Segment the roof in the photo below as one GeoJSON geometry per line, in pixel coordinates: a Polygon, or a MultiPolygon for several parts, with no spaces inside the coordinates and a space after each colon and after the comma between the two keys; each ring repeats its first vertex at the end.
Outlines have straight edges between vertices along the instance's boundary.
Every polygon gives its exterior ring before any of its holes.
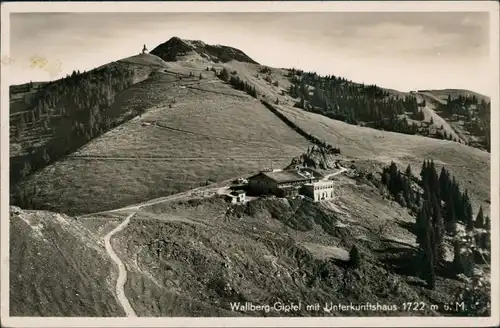
{"type": "Polygon", "coordinates": [[[324,180],[322,181],[318,181],[313,183],[313,185],[317,186],[328,185],[333,185],[333,181],[329,180],[324,180]]]}
{"type": "Polygon", "coordinates": [[[296,186],[286,186],[278,188],[284,191],[294,190],[298,190],[300,188],[296,186]]]}
{"type": "Polygon", "coordinates": [[[334,184],[333,181],[327,180],[329,181],[319,181],[311,183],[304,184],[306,185],[304,186],[313,187],[320,186],[324,186],[333,187],[334,184]]]}
{"type": "Polygon", "coordinates": [[[260,175],[264,176],[277,182],[277,183],[281,183],[299,181],[307,181],[315,178],[312,176],[308,177],[304,175],[300,175],[297,171],[293,170],[284,170],[282,171],[266,172],[262,172],[250,178],[250,179],[260,175]]]}

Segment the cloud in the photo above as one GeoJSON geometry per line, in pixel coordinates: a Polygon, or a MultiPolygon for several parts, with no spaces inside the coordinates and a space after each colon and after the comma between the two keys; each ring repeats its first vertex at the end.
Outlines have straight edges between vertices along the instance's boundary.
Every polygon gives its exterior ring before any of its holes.
{"type": "Polygon", "coordinates": [[[423,25],[411,25],[390,22],[369,26],[363,26],[356,28],[342,41],[344,46],[350,46],[350,51],[361,56],[385,56],[391,58],[397,58],[401,56],[407,57],[436,56],[454,56],[458,57],[474,55],[474,56],[487,54],[487,45],[481,44],[479,40],[472,41],[460,34],[435,30],[431,30],[423,25]]]}

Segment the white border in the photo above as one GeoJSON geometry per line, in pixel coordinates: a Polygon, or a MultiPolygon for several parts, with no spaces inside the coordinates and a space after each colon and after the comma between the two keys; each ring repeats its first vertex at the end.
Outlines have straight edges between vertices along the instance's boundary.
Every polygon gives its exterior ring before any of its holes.
{"type": "MultiPolygon", "coordinates": [[[[491,270],[492,316],[488,318],[395,317],[374,317],[352,318],[343,317],[321,318],[140,318],[71,318],[9,317],[9,212],[8,207],[9,191],[9,142],[8,115],[9,102],[8,65],[1,64],[1,105],[0,116],[1,132],[0,136],[1,164],[1,272],[1,326],[12,327],[161,327],[169,326],[182,327],[302,327],[306,326],[323,327],[343,327],[362,326],[369,327],[388,326],[423,327],[450,327],[499,326],[499,321],[499,234],[492,234],[491,270]]],[[[492,127],[491,150],[491,230],[499,232],[499,200],[498,171],[500,166],[499,157],[499,130],[497,125],[499,121],[499,4],[495,1],[449,1],[361,2],[274,2],[200,2],[150,2],[146,4],[139,2],[25,2],[1,4],[1,58],[9,54],[9,14],[24,12],[322,12],[326,11],[339,12],[403,12],[407,11],[420,12],[490,12],[491,83],[496,86],[496,92],[490,95],[492,107],[491,116],[492,127]]]]}

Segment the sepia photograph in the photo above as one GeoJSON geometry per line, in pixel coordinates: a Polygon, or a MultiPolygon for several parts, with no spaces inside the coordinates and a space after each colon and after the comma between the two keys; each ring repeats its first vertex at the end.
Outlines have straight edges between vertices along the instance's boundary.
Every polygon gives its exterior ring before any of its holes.
{"type": "Polygon", "coordinates": [[[390,2],[203,2],[109,3],[2,3],[1,92],[2,327],[108,326],[350,326],[400,325],[481,326],[498,324],[498,213],[499,5],[495,2],[467,1],[394,3],[390,2]]]}

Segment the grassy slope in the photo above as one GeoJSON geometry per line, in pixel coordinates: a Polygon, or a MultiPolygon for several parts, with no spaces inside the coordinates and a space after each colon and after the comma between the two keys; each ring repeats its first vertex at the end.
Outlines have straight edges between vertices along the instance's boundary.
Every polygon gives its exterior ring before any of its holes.
{"type": "Polygon", "coordinates": [[[247,173],[265,165],[269,167],[271,158],[274,166],[285,166],[293,156],[301,154],[310,144],[278,119],[258,101],[243,93],[233,89],[216,78],[213,72],[205,72],[205,64],[192,63],[180,64],[171,63],[167,71],[158,74],[124,92],[115,106],[137,106],[140,102],[150,110],[137,119],[128,122],[89,143],[71,156],[42,170],[25,181],[24,186],[30,191],[30,186],[37,185],[38,194],[33,199],[46,205],[48,209],[66,212],[91,212],[114,208],[200,186],[208,180],[218,181],[247,173]],[[141,122],[153,122],[158,125],[143,126],[141,122]],[[185,77],[192,71],[195,78],[185,77]],[[201,80],[197,79],[200,73],[205,77],[201,80]]]}
{"type": "Polygon", "coordinates": [[[15,316],[112,316],[123,315],[123,311],[114,296],[114,286],[116,277],[115,268],[105,251],[102,240],[97,234],[86,229],[75,219],[50,212],[32,211],[22,211],[20,215],[11,214],[10,221],[11,242],[10,247],[10,315],[15,316]]]}
{"type": "Polygon", "coordinates": [[[490,205],[486,203],[490,196],[490,158],[489,153],[454,142],[434,139],[418,136],[407,135],[354,126],[319,115],[288,106],[279,106],[284,114],[291,120],[308,132],[342,150],[343,154],[367,162],[372,162],[377,165],[394,161],[403,168],[410,164],[415,172],[415,174],[419,174],[423,159],[434,159],[438,169],[443,165],[450,170],[460,183],[468,189],[474,203],[476,211],[479,204],[488,209],[490,205]]]}
{"type": "Polygon", "coordinates": [[[271,81],[278,81],[278,87],[265,80],[260,65],[233,61],[225,64],[211,65],[199,58],[189,58],[184,61],[166,64],[155,56],[136,56],[125,61],[147,67],[162,67],[161,71],[122,93],[114,106],[124,107],[145,106],[149,111],[141,117],[126,123],[91,142],[65,160],[48,167],[26,181],[25,186],[37,185],[38,195],[34,197],[36,202],[48,204],[47,209],[67,211],[94,211],[112,208],[196,187],[208,180],[222,180],[269,165],[272,157],[275,166],[287,164],[287,158],[301,153],[308,144],[299,136],[290,130],[253,98],[219,81],[212,72],[203,70],[208,66],[225,67],[256,87],[259,93],[271,101],[278,99],[288,113],[304,119],[299,126],[342,150],[348,156],[387,161],[394,159],[419,167],[424,158],[432,158],[447,165],[476,194],[479,202],[489,199],[489,170],[477,169],[490,166],[487,154],[458,144],[427,138],[389,133],[349,125],[290,107],[295,101],[281,91],[288,89],[287,70],[271,68],[271,81]],[[454,156],[465,159],[463,165],[455,161],[454,156]],[[154,123],[143,127],[143,122],[154,123]],[[187,77],[191,71],[195,78],[187,77]],[[201,72],[203,80],[197,79],[201,72]]]}

